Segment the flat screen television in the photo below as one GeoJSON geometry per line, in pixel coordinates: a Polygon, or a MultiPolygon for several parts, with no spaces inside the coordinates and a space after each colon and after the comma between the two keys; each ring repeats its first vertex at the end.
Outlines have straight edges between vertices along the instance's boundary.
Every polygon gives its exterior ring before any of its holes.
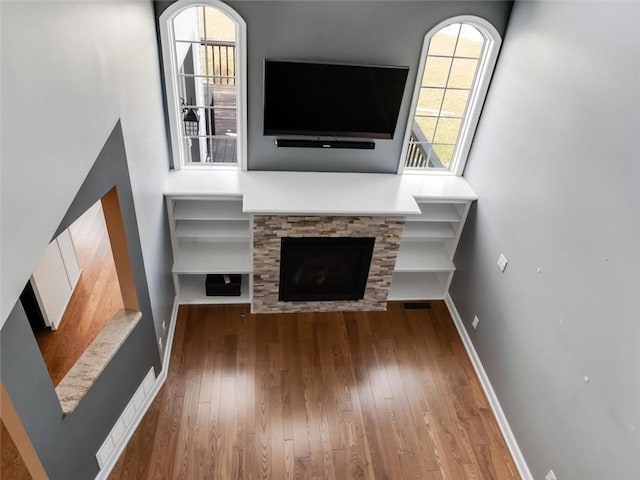
{"type": "Polygon", "coordinates": [[[408,67],[398,66],[378,66],[303,62],[266,59],[264,67],[264,135],[295,135],[392,139],[394,134],[408,73],[408,67]]]}

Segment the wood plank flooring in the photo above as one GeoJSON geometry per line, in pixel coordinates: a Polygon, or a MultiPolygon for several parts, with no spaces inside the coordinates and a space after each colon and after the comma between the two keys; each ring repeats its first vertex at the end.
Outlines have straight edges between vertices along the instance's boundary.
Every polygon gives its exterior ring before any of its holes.
{"type": "Polygon", "coordinates": [[[248,305],[182,306],[179,312],[167,380],[113,471],[109,479],[337,479],[429,479],[520,479],[456,329],[443,302],[431,302],[432,309],[406,311],[401,303],[390,303],[388,312],[250,315],[248,305]]]}
{"type": "Polygon", "coordinates": [[[5,480],[29,480],[31,476],[16,446],[3,422],[0,422],[0,479],[5,480]]]}

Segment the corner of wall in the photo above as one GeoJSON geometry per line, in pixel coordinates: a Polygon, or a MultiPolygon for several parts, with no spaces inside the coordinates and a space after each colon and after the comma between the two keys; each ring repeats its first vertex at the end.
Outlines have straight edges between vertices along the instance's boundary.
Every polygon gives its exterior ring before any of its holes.
{"type": "Polygon", "coordinates": [[[515,437],[495,391],[481,361],[479,356],[467,331],[451,296],[448,292],[445,296],[445,301],[455,325],[476,373],[479,379],[485,394],[493,412],[508,448],[523,480],[534,480],[523,454],[515,437]]]}

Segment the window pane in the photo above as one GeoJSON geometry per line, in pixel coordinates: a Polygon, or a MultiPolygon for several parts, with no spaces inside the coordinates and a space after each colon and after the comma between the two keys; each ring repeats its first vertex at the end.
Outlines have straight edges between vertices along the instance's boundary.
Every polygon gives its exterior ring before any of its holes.
{"type": "Polygon", "coordinates": [[[461,23],[456,23],[441,30],[432,37],[429,46],[428,55],[440,55],[453,56],[457,37],[460,30],[461,23]]]}
{"type": "MultiPolygon", "coordinates": [[[[467,124],[464,117],[469,106],[477,109],[477,105],[468,105],[477,82],[488,80],[476,78],[482,56],[492,54],[486,49],[487,43],[496,40],[491,32],[469,24],[456,23],[443,28],[432,36],[428,44],[421,87],[419,91],[416,110],[414,116],[414,126],[411,131],[409,152],[415,157],[411,160],[407,154],[406,165],[418,168],[437,169],[450,168],[453,155],[458,147],[458,141],[466,148],[473,134],[475,123],[469,127],[470,132],[464,131],[464,136],[460,139],[462,123],[467,124]],[[420,157],[416,151],[418,145],[422,146],[428,159],[425,165],[419,164],[420,157]]],[[[484,100],[477,98],[479,104],[484,100]]],[[[463,164],[467,159],[460,159],[463,164]]]]}
{"type": "Polygon", "coordinates": [[[456,142],[461,123],[461,119],[440,118],[438,122],[434,138],[434,143],[438,143],[455,144],[456,142]]]}
{"type": "Polygon", "coordinates": [[[420,132],[412,132],[412,134],[417,136],[421,133],[424,138],[428,141],[432,141],[434,137],[434,132],[435,130],[437,117],[416,117],[415,121],[420,132]]]}
{"type": "Polygon", "coordinates": [[[199,41],[198,22],[197,7],[190,7],[192,8],[187,8],[178,14],[173,21],[174,40],[193,41],[199,41]]]}
{"type": "Polygon", "coordinates": [[[229,163],[237,162],[236,151],[237,153],[236,137],[230,136],[217,136],[209,139],[208,162],[229,163]]]}
{"type": "Polygon", "coordinates": [[[205,14],[205,22],[201,22],[203,27],[206,21],[206,31],[202,28],[201,33],[202,32],[201,38],[210,41],[218,41],[235,42],[236,35],[235,28],[235,23],[223,12],[214,8],[208,7],[204,8],[205,14]]]}
{"type": "Polygon", "coordinates": [[[465,59],[455,58],[453,61],[448,87],[461,88],[471,88],[474,78],[478,60],[465,59]]]}
{"type": "Polygon", "coordinates": [[[426,143],[411,141],[408,148],[407,157],[405,165],[411,168],[426,168],[430,149],[430,145],[426,143]]]}
{"type": "Polygon", "coordinates": [[[457,47],[454,55],[459,56],[479,58],[484,43],[484,39],[479,31],[471,25],[463,24],[461,29],[460,36],[457,47]]]}
{"type": "Polygon", "coordinates": [[[211,71],[210,69],[212,65],[211,59],[208,56],[209,50],[206,45],[200,45],[198,54],[198,58],[197,63],[200,67],[198,73],[201,75],[208,76],[211,71]]]}
{"type": "Polygon", "coordinates": [[[234,45],[229,45],[219,42],[212,44],[208,44],[200,46],[200,59],[201,65],[200,74],[212,77],[213,83],[229,85],[235,84],[235,49],[234,45]]]}
{"type": "Polygon", "coordinates": [[[222,85],[209,82],[206,95],[208,106],[212,107],[211,111],[214,121],[212,124],[215,128],[210,134],[219,134],[237,133],[237,90],[235,85],[222,85]]]}
{"type": "Polygon", "coordinates": [[[184,163],[227,162],[237,162],[237,136],[245,132],[238,132],[238,73],[236,69],[236,22],[224,12],[213,7],[200,5],[184,9],[170,20],[173,27],[170,31],[176,54],[174,58],[177,75],[173,80],[178,94],[172,115],[177,121],[176,130],[181,133],[180,142],[186,158],[181,159],[184,163]]]}
{"type": "Polygon", "coordinates": [[[417,106],[416,113],[418,115],[439,115],[442,99],[445,91],[441,89],[427,88],[421,88],[420,94],[417,106]]]}
{"type": "Polygon", "coordinates": [[[216,83],[225,84],[235,84],[235,48],[236,28],[234,23],[226,14],[213,8],[208,7],[200,10],[199,23],[200,39],[204,42],[200,49],[201,69],[201,74],[214,77],[216,83]]]}
{"type": "Polygon", "coordinates": [[[432,147],[441,162],[445,168],[449,168],[451,161],[452,156],[454,147],[453,145],[447,145],[433,144],[432,147]]]}
{"type": "Polygon", "coordinates": [[[469,90],[447,90],[445,94],[441,115],[449,117],[462,117],[464,114],[467,101],[469,94],[469,90]]]}
{"type": "Polygon", "coordinates": [[[202,163],[206,161],[206,139],[202,138],[184,138],[183,140],[185,147],[185,163],[202,163]]]}
{"type": "Polygon", "coordinates": [[[422,85],[427,86],[445,87],[446,86],[452,59],[448,58],[436,57],[428,56],[426,62],[423,78],[422,85]]]}
{"type": "Polygon", "coordinates": [[[205,23],[206,21],[205,8],[206,7],[202,6],[197,7],[198,16],[197,20],[198,24],[198,40],[206,39],[206,33],[207,27],[205,23]]]}
{"type": "Polygon", "coordinates": [[[181,117],[182,123],[183,135],[186,137],[197,137],[202,135],[206,135],[206,112],[204,108],[190,107],[183,108],[181,117]]]}

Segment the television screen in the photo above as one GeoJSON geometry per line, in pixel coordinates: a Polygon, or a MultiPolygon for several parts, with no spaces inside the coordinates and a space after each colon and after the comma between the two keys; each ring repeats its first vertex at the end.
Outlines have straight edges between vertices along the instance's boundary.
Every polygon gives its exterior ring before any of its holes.
{"type": "Polygon", "coordinates": [[[264,69],[264,135],[308,135],[392,139],[394,134],[408,73],[408,67],[334,64],[286,61],[266,59],[264,69]]]}

